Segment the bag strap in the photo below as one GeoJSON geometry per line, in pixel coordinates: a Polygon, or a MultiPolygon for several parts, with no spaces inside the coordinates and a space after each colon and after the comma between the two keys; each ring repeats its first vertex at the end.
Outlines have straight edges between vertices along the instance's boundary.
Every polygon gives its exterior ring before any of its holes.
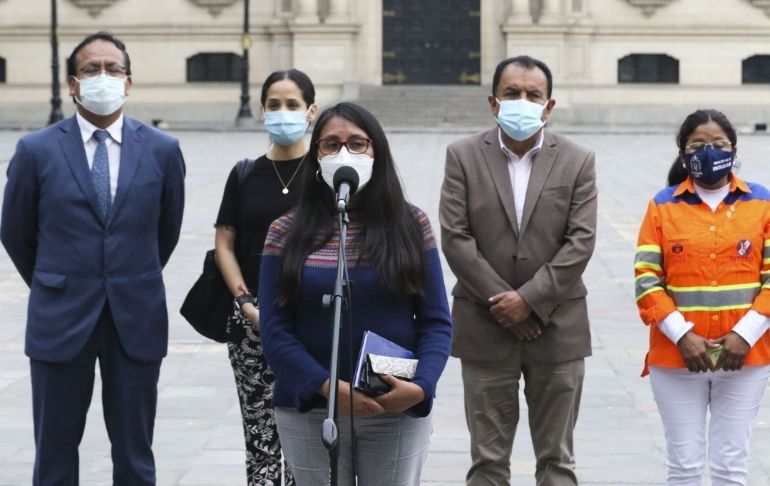
{"type": "Polygon", "coordinates": [[[244,159],[237,162],[236,168],[238,175],[239,188],[242,186],[246,178],[253,168],[255,160],[251,159],[244,159]]]}
{"type": "MultiPolygon", "coordinates": [[[[238,190],[240,194],[244,183],[247,177],[252,170],[256,161],[254,159],[250,159],[246,158],[241,160],[237,162],[235,167],[237,172],[238,178],[238,190]]],[[[239,267],[242,272],[242,267],[245,263],[239,263],[239,267]]]]}

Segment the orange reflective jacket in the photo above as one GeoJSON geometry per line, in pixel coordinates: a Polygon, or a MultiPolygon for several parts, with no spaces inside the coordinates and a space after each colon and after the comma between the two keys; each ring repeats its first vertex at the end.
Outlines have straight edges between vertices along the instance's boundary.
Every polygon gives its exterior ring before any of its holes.
{"type": "MultiPolygon", "coordinates": [[[[681,184],[661,190],[649,204],[640,229],[634,264],[636,299],[642,320],[650,327],[650,345],[642,375],[647,375],[647,365],[670,367],[686,367],[678,347],[659,330],[657,323],[677,309],[694,325],[693,332],[708,339],[718,338],[729,332],[742,316],[751,309],[770,316],[770,191],[758,184],[744,182],[736,177],[731,177],[729,193],[714,212],[700,199],[690,178],[681,184]]],[[[748,366],[770,364],[770,333],[766,332],[749,351],[745,361],[748,366]]]]}

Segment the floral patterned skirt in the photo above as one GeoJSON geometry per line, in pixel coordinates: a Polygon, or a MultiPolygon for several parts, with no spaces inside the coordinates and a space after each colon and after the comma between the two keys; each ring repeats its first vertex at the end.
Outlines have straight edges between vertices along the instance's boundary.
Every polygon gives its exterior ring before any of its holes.
{"type": "MultiPolygon", "coordinates": [[[[264,359],[259,333],[248,320],[243,317],[236,305],[228,318],[227,327],[229,357],[233,369],[241,410],[245,439],[247,486],[278,486],[282,485],[281,466],[281,449],[277,431],[272,400],[272,393],[274,378],[264,359]]],[[[284,461],[283,485],[294,486],[294,480],[284,461]]]]}

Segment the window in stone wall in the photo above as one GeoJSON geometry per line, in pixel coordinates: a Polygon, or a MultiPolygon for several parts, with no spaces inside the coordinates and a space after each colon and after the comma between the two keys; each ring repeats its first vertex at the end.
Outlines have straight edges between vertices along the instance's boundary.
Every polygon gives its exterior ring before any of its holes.
{"type": "Polygon", "coordinates": [[[742,84],[770,84],[770,55],[755,55],[742,60],[742,84]]]}
{"type": "Polygon", "coordinates": [[[0,83],[5,83],[6,81],[6,63],[5,58],[1,57],[0,58],[0,83]]]}
{"type": "Polygon", "coordinates": [[[237,82],[241,80],[242,62],[242,57],[236,54],[230,53],[200,53],[187,58],[187,82],[237,82]]]}
{"type": "Polygon", "coordinates": [[[622,58],[618,62],[618,83],[672,83],[677,84],[679,81],[679,61],[671,56],[664,54],[631,54],[622,58]]]}

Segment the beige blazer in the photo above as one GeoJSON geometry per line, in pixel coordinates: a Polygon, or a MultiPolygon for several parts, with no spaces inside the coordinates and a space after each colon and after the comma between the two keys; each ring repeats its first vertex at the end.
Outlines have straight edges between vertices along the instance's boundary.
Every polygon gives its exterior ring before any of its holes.
{"type": "Polygon", "coordinates": [[[564,362],[591,355],[591,342],[585,296],[587,292],[581,278],[595,246],[597,211],[597,196],[594,153],[546,129],[541,151],[534,157],[520,228],[517,224],[511,182],[506,158],[500,147],[497,127],[488,131],[455,142],[447,147],[445,174],[441,192],[440,217],[443,252],[458,281],[452,291],[454,299],[452,311],[453,325],[452,355],[460,358],[489,361],[502,360],[520,345],[525,357],[538,362],[564,362]],[[533,341],[521,341],[492,318],[487,301],[492,295],[515,288],[532,309],[531,318],[542,327],[543,333],[533,341]]]}

